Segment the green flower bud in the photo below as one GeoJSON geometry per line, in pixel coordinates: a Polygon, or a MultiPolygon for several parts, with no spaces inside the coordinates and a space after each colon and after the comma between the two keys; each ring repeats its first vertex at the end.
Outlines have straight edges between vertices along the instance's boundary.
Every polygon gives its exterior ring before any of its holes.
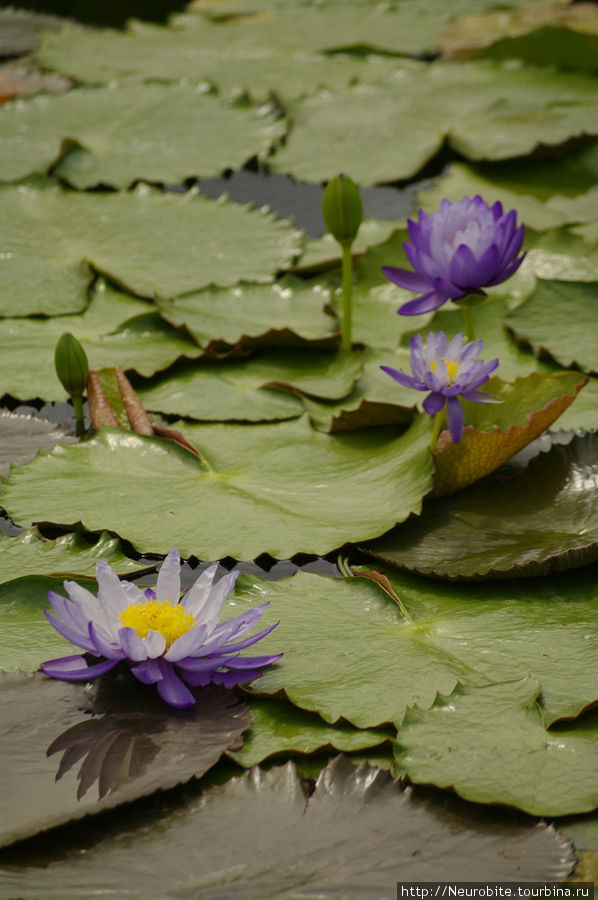
{"type": "Polygon", "coordinates": [[[86,388],[89,370],[87,356],[81,344],[71,333],[64,333],[57,342],[55,350],[55,368],[58,377],[67,392],[72,396],[81,396],[86,388]]]}
{"type": "Polygon", "coordinates": [[[359,190],[350,177],[340,174],[329,181],[324,192],[322,204],[322,215],[326,226],[328,230],[341,245],[351,245],[356,238],[363,216],[362,203],[359,190]]]}

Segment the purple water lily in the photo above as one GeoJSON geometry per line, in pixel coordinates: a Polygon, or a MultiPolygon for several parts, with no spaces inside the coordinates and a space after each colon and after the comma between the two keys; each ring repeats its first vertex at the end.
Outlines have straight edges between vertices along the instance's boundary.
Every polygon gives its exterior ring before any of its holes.
{"type": "Polygon", "coordinates": [[[416,315],[436,310],[449,299],[458,300],[470,294],[485,296],[483,288],[499,284],[509,278],[520,266],[526,254],[518,256],[523,240],[523,226],[517,227],[515,209],[505,214],[499,201],[490,206],[477,194],[472,200],[467,196],[455,204],[443,199],[438,210],[429,215],[420,208],[417,221],[408,220],[408,229],[411,243],[405,242],[403,246],[414,271],[388,266],[381,269],[387,278],[402,288],[420,293],[419,297],[402,305],[397,312],[406,315],[416,315]]]}
{"type": "Polygon", "coordinates": [[[446,403],[448,428],[454,442],[459,444],[464,428],[464,412],[459,398],[479,402],[491,403],[500,401],[478,388],[487,381],[500,362],[497,358],[487,364],[477,358],[484,343],[480,340],[468,342],[463,346],[464,336],[459,333],[449,342],[443,331],[428,333],[425,345],[420,334],[410,339],[412,376],[387,366],[380,367],[403,386],[430,393],[423,402],[423,409],[433,417],[442,411],[446,403]]]}
{"type": "Polygon", "coordinates": [[[56,616],[45,610],[46,617],[60,634],[101,661],[90,665],[82,654],[47,661],[41,665],[42,671],[55,678],[71,681],[92,679],[107,672],[123,661],[139,681],[148,684],[155,683],[160,696],[173,707],[186,707],[195,704],[195,698],[187,686],[202,686],[213,683],[230,687],[247,682],[261,675],[264,668],[280,658],[283,654],[254,657],[240,657],[240,651],[257,642],[273,629],[273,625],[250,637],[245,637],[256,625],[268,603],[254,607],[224,622],[219,621],[220,610],[233,588],[239,572],[235,569],[215,582],[216,564],[207,568],[184,595],[180,598],[180,559],[178,550],[173,549],[164,560],[158,575],[156,589],[141,590],[132,583],[120,580],[111,567],[103,561],[97,562],[98,597],[75,582],[64,581],[68,599],[52,591],[47,594],[56,616]]]}

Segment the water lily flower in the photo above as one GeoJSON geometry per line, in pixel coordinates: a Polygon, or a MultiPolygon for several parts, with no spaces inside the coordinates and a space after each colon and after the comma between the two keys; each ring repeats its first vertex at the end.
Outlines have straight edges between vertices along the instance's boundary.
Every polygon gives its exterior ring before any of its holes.
{"type": "Polygon", "coordinates": [[[160,696],[173,707],[186,707],[195,704],[195,698],[187,686],[202,686],[213,683],[230,687],[247,682],[261,675],[264,668],[284,654],[250,657],[241,656],[239,652],[260,640],[276,626],[271,626],[250,637],[245,637],[256,625],[268,603],[254,607],[229,620],[220,622],[219,613],[240,572],[233,570],[215,582],[216,565],[206,568],[181,599],[180,594],[180,558],[178,550],[173,549],[164,560],[158,574],[156,588],[142,591],[132,583],[120,580],[112,568],[102,560],[96,566],[98,586],[97,597],[74,581],[64,581],[68,599],[52,591],[47,594],[55,614],[45,610],[46,617],[60,634],[101,661],[89,664],[84,655],[74,655],[47,661],[40,667],[47,675],[67,681],[88,680],[106,673],[123,661],[141,683],[155,683],[160,696]]]}
{"type": "Polygon", "coordinates": [[[465,197],[456,203],[443,199],[438,210],[429,215],[420,208],[417,221],[408,220],[408,229],[411,243],[405,242],[403,246],[414,271],[388,266],[381,269],[387,278],[402,288],[420,293],[419,297],[402,305],[397,312],[404,315],[416,315],[436,310],[450,299],[458,300],[470,294],[485,296],[483,288],[499,284],[509,278],[520,267],[525,255],[518,256],[523,240],[523,226],[516,227],[516,210],[504,214],[501,203],[497,202],[490,206],[477,194],[474,198],[465,197]]]}
{"type": "Polygon", "coordinates": [[[477,358],[482,348],[483,340],[467,342],[463,347],[464,335],[458,334],[449,342],[443,331],[428,333],[425,345],[420,334],[410,339],[412,376],[384,365],[380,368],[404,386],[429,393],[423,403],[424,411],[435,417],[446,405],[448,429],[454,442],[459,444],[464,428],[464,412],[459,398],[479,402],[492,403],[500,401],[478,388],[487,381],[500,362],[498,358],[486,364],[477,358]]]}

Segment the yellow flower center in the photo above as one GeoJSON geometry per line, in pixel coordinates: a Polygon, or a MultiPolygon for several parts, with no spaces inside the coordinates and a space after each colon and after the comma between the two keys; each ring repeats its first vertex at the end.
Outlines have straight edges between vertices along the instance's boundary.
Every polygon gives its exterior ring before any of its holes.
{"type": "MultiPolygon", "coordinates": [[[[459,370],[459,363],[447,359],[443,356],[442,360],[445,364],[447,369],[447,374],[450,382],[452,383],[456,380],[459,370]]],[[[438,360],[432,360],[429,365],[430,371],[435,374],[438,364],[438,360]]]]}
{"type": "Polygon", "coordinates": [[[150,600],[130,605],[119,616],[123,626],[132,628],[140,637],[145,638],[150,630],[160,632],[165,639],[167,650],[176,639],[190,630],[194,626],[195,621],[192,615],[188,614],[180,604],[174,606],[167,602],[162,602],[155,600],[150,600]]]}

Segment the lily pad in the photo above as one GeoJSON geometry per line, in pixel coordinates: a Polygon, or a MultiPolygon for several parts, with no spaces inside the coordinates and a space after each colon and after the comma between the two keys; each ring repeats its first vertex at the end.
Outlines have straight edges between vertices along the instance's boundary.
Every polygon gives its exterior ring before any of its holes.
{"type": "Polygon", "coordinates": [[[375,583],[358,578],[338,579],[299,573],[288,580],[244,586],[234,597],[237,605],[271,601],[263,616],[264,624],[280,622],[274,634],[262,640],[263,653],[272,653],[284,647],[285,654],[275,668],[265,672],[254,688],[261,694],[284,694],[293,704],[317,713],[328,723],[343,718],[360,728],[371,728],[390,721],[400,726],[408,706],[431,707],[438,692],[448,696],[459,683],[478,686],[519,678],[531,673],[543,686],[545,724],[566,717],[574,717],[598,700],[598,676],[592,663],[598,648],[598,581],[595,567],[585,567],[577,571],[574,580],[566,572],[542,578],[466,584],[426,579],[387,569],[389,582],[409,614],[406,619],[397,606],[375,583]]]}
{"type": "Polygon", "coordinates": [[[300,179],[321,181],[340,171],[348,171],[357,182],[366,185],[413,177],[440,149],[444,142],[470,160],[502,160],[525,156],[540,146],[559,146],[575,136],[598,134],[598,111],[594,79],[576,74],[556,73],[548,68],[472,62],[462,64],[436,63],[418,72],[399,71],[392,79],[372,85],[360,84],[346,90],[319,94],[288,104],[294,126],[284,147],[271,160],[272,168],[300,179]]]}
{"type": "Polygon", "coordinates": [[[590,811],[598,807],[598,786],[594,777],[598,760],[598,717],[591,713],[581,720],[547,730],[543,721],[540,697],[542,687],[532,678],[526,677],[520,680],[482,687],[464,688],[460,686],[448,697],[439,697],[431,709],[421,710],[416,707],[408,711],[398,736],[397,765],[413,782],[453,788],[459,796],[475,802],[511,805],[535,816],[559,816],[590,811]]]}
{"type": "Polygon", "coordinates": [[[177,184],[189,177],[206,177],[219,174],[226,169],[241,168],[252,156],[263,160],[286,132],[286,124],[273,108],[231,105],[187,83],[114,86],[93,90],[80,89],[57,95],[41,95],[29,101],[8,104],[0,109],[0,168],[6,181],[20,179],[35,172],[44,173],[55,163],[54,174],[80,189],[102,184],[125,188],[137,180],[177,184]]]}
{"type": "Polygon", "coordinates": [[[370,900],[389,895],[389,886],[405,879],[459,880],[464,870],[477,879],[561,881],[575,864],[571,844],[545,825],[518,820],[503,821],[458,809],[451,811],[432,798],[418,797],[412,790],[403,790],[385,773],[365,765],[356,767],[342,756],[329,765],[318,778],[315,791],[308,799],[293,764],[265,772],[258,769],[204,793],[199,799],[191,794],[187,802],[155,824],[123,833],[57,859],[46,867],[6,868],[0,877],[0,892],[25,899],[62,896],[80,900],[103,892],[122,899],[132,890],[149,898],[163,897],[165,892],[190,893],[198,900],[207,900],[218,895],[245,899],[270,896],[290,900],[308,891],[325,900],[341,896],[347,900],[370,900]]]}
{"type": "Polygon", "coordinates": [[[170,325],[162,319],[151,305],[119,290],[99,279],[90,293],[88,306],[83,313],[71,316],[54,316],[47,318],[7,318],[0,321],[0,340],[3,346],[2,390],[14,397],[25,400],[40,397],[48,401],[65,400],[65,391],[57,377],[54,364],[53,350],[59,337],[65,332],[71,332],[82,343],[92,369],[117,364],[129,371],[134,370],[145,376],[150,376],[182,357],[191,358],[199,356],[202,351],[185,332],[170,325]],[[28,364],[33,356],[37,360],[34,368],[28,364]]]}
{"type": "Polygon", "coordinates": [[[348,354],[288,351],[268,353],[256,358],[200,363],[186,367],[151,384],[138,388],[137,393],[148,410],[180,415],[202,421],[271,421],[295,418],[303,414],[304,409],[299,396],[306,394],[324,397],[341,397],[349,393],[362,368],[360,353],[348,354]]]}
{"type": "Polygon", "coordinates": [[[127,538],[139,551],[166,552],[178,545],[183,556],[198,554],[206,560],[230,556],[240,560],[253,559],[264,551],[283,560],[299,552],[323,554],[349,541],[374,537],[421,508],[421,498],[431,487],[430,423],[422,419],[401,436],[371,430],[350,436],[334,437],[313,431],[305,420],[257,426],[217,425],[177,426],[208,460],[207,466],[175,445],[106,428],[91,440],[41,456],[27,467],[14,468],[3,490],[3,503],[14,521],[82,522],[89,531],[108,528],[127,538]],[[53,487],[59,479],[60,493],[53,487]]]}
{"type": "Polygon", "coordinates": [[[524,378],[518,378],[512,384],[493,377],[485,386],[490,394],[500,399],[501,404],[482,404],[464,401],[466,424],[460,443],[454,444],[447,430],[441,432],[435,450],[434,496],[440,496],[457,491],[490,473],[551,426],[570,405],[588,379],[580,373],[566,372],[545,375],[533,372],[524,378]]]}
{"type": "Polygon", "coordinates": [[[11,464],[21,464],[32,460],[40,449],[50,450],[58,443],[66,444],[74,442],[76,438],[68,429],[51,422],[33,416],[9,412],[5,410],[0,410],[0,476],[7,476],[11,464]]]}
{"type": "Polygon", "coordinates": [[[168,296],[195,290],[209,284],[233,285],[242,278],[263,282],[272,280],[277,270],[290,263],[300,249],[300,233],[268,212],[234,204],[224,198],[215,202],[191,190],[186,195],[164,194],[143,186],[129,193],[85,193],[64,190],[49,182],[37,180],[28,184],[0,186],[0,195],[5,213],[0,228],[5,289],[0,314],[6,316],[42,314],[56,315],[83,311],[86,304],[85,290],[92,276],[89,266],[135,294],[152,298],[155,293],[168,296]]]}
{"type": "Polygon", "coordinates": [[[212,686],[196,690],[197,704],[186,710],[172,710],[149,687],[138,685],[128,673],[122,678],[104,678],[93,687],[57,681],[42,676],[2,675],[0,698],[4,721],[11,724],[3,733],[1,786],[6,813],[0,831],[0,844],[6,845],[53,826],[105,810],[202,775],[217,762],[224,751],[240,744],[240,736],[252,723],[246,708],[230,690],[212,686]]]}
{"type": "Polygon", "coordinates": [[[51,15],[39,14],[26,9],[17,9],[10,7],[0,10],[0,56],[4,57],[13,56],[21,56],[36,49],[39,45],[38,32],[43,30],[47,32],[59,29],[67,23],[66,19],[51,15]]]}
{"type": "Polygon", "coordinates": [[[530,576],[585,565],[598,560],[598,442],[595,435],[575,438],[565,446],[559,445],[539,454],[524,468],[511,471],[498,471],[455,496],[427,502],[421,516],[410,520],[368,546],[366,551],[390,564],[436,577],[462,579],[530,576]]]}
{"type": "Polygon", "coordinates": [[[518,339],[531,345],[535,353],[540,355],[548,353],[556,362],[565,367],[575,367],[594,374],[598,373],[598,348],[595,337],[598,332],[598,282],[594,283],[543,280],[539,279],[535,290],[528,300],[507,317],[506,323],[514,332],[518,339]]]}
{"type": "Polygon", "coordinates": [[[277,346],[317,341],[332,343],[338,329],[336,320],[324,309],[329,300],[329,292],[320,284],[312,286],[293,276],[287,276],[271,285],[264,285],[241,282],[230,288],[209,287],[172,299],[157,298],[157,306],[161,316],[176,327],[185,327],[201,348],[221,350],[240,344],[247,347],[262,344],[277,346]]]}
{"type": "Polygon", "coordinates": [[[100,560],[107,561],[118,574],[130,573],[148,567],[132,559],[125,556],[120,541],[104,531],[93,545],[78,532],[63,535],[51,540],[44,538],[36,528],[32,528],[15,537],[0,536],[0,584],[32,575],[44,575],[63,578],[94,577],[96,564],[100,560]]]}
{"type": "Polygon", "coordinates": [[[240,750],[229,750],[227,754],[239,764],[248,768],[276,755],[285,754],[308,754],[331,747],[339,751],[348,752],[363,750],[376,747],[394,739],[395,729],[357,729],[347,723],[340,722],[332,726],[313,714],[292,706],[288,701],[255,697],[247,702],[252,721],[251,727],[244,737],[243,746],[240,750]]]}

